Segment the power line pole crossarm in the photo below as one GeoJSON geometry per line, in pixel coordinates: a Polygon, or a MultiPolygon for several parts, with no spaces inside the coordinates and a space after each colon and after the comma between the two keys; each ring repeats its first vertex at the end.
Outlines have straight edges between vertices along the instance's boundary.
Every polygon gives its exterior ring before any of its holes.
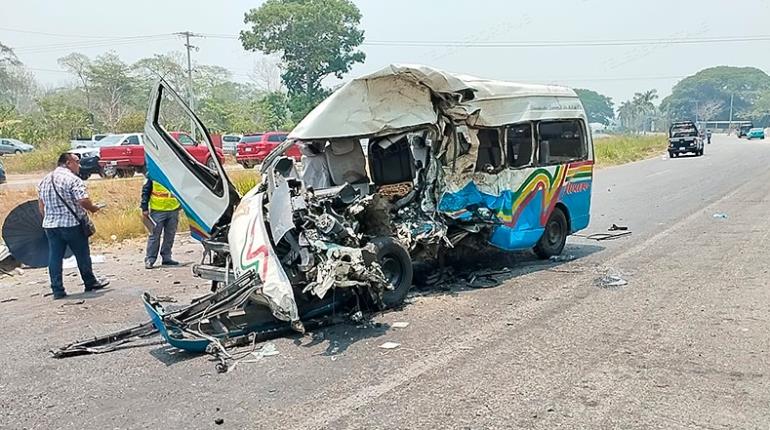
{"type": "MultiPolygon", "coordinates": [[[[190,37],[203,37],[202,35],[190,32],[189,30],[184,32],[174,33],[185,38],[185,44],[187,55],[187,67],[188,81],[187,85],[188,101],[188,105],[193,112],[195,108],[192,74],[191,49],[199,50],[199,47],[190,44],[190,37]]],[[[190,127],[190,131],[192,134],[193,139],[196,139],[196,128],[193,120],[191,118],[190,127]]]]}

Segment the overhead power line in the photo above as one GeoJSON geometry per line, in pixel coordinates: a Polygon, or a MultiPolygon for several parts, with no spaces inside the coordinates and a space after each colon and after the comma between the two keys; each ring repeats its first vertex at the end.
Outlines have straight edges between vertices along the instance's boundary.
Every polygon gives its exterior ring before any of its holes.
{"type": "MultiPolygon", "coordinates": [[[[368,46],[419,47],[452,47],[475,48],[527,48],[550,47],[588,47],[658,45],[683,44],[731,43],[742,42],[770,41],[770,35],[751,35],[747,36],[731,36],[688,38],[684,37],[678,38],[621,39],[603,40],[599,39],[593,40],[559,40],[517,41],[477,42],[465,41],[428,41],[406,40],[365,40],[361,45],[368,46]]],[[[239,39],[239,35],[210,33],[204,33],[203,36],[211,38],[230,39],[239,39]]]]}

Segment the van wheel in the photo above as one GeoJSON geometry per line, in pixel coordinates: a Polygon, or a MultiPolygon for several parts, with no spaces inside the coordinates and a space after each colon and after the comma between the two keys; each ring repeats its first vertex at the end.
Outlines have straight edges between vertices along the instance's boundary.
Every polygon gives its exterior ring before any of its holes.
{"type": "Polygon", "coordinates": [[[213,157],[209,157],[207,161],[206,160],[206,165],[211,171],[216,172],[217,170],[216,162],[215,162],[213,157]]]}
{"type": "Polygon", "coordinates": [[[21,155],[22,153],[22,151],[17,149],[17,150],[14,151],[15,155],[21,155]]]}
{"type": "Polygon", "coordinates": [[[552,256],[561,254],[566,243],[566,239],[569,232],[567,220],[563,211],[559,208],[555,208],[547,221],[543,234],[534,248],[535,254],[542,259],[546,259],[552,256]]]}
{"type": "Polygon", "coordinates": [[[411,259],[406,249],[398,242],[390,237],[373,238],[371,242],[377,247],[377,259],[386,278],[393,287],[393,290],[386,290],[383,294],[383,303],[386,308],[391,308],[396,307],[402,304],[412,284],[413,276],[413,268],[411,259]]]}

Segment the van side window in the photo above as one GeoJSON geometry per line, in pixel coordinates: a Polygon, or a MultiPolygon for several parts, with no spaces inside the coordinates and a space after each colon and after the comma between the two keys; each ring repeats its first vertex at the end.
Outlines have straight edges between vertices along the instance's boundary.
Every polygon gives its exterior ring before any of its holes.
{"type": "Polygon", "coordinates": [[[277,134],[272,135],[268,136],[268,141],[271,142],[282,142],[286,140],[287,135],[277,134]]]}
{"type": "Polygon", "coordinates": [[[479,172],[484,171],[493,170],[502,166],[503,161],[498,129],[479,129],[477,135],[479,143],[478,154],[476,162],[475,171],[479,172]]]}
{"type": "Polygon", "coordinates": [[[517,124],[506,127],[507,161],[508,166],[514,168],[520,168],[532,165],[533,145],[532,123],[525,123],[523,124],[517,124]]]}
{"type": "Polygon", "coordinates": [[[140,145],[139,139],[138,136],[134,135],[132,135],[127,137],[125,143],[124,141],[123,145],[140,145]]]}
{"type": "Polygon", "coordinates": [[[538,157],[540,165],[546,165],[561,164],[572,161],[585,160],[588,154],[584,129],[579,120],[561,120],[557,121],[543,121],[538,124],[538,157]]]}

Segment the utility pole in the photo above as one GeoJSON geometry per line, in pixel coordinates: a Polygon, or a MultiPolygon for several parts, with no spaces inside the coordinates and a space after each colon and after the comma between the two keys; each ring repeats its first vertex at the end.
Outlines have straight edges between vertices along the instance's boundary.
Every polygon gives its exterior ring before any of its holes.
{"type": "MultiPolygon", "coordinates": [[[[177,33],[175,34],[185,37],[185,45],[187,53],[187,64],[188,82],[187,86],[188,104],[191,110],[194,111],[194,96],[192,76],[191,55],[191,49],[199,50],[199,47],[190,44],[190,37],[202,37],[202,35],[196,34],[189,31],[177,33]]],[[[190,127],[191,127],[190,131],[194,140],[196,140],[196,128],[193,120],[191,118],[190,127]]]]}
{"type": "Polygon", "coordinates": [[[729,134],[732,128],[733,110],[733,103],[734,93],[731,93],[730,106],[729,115],[728,134],[729,134]]]}

